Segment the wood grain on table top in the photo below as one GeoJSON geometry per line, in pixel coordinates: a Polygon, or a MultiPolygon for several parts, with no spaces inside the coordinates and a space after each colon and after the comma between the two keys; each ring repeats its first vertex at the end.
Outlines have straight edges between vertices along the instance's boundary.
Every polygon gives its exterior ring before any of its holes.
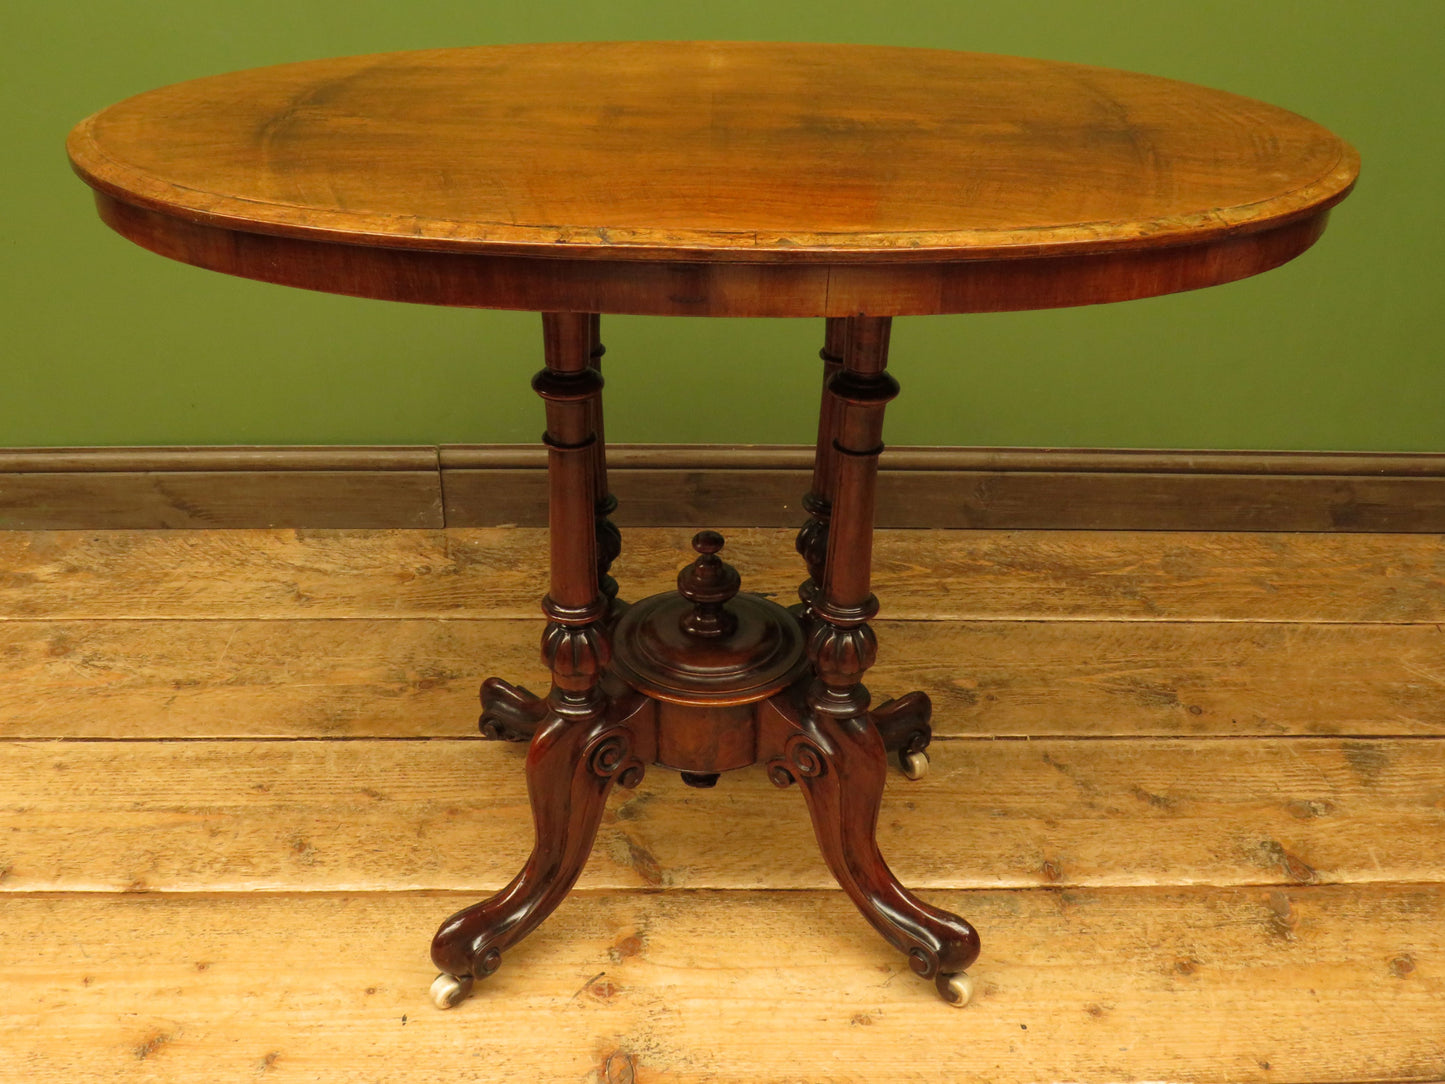
{"type": "Polygon", "coordinates": [[[768,43],[575,43],[454,49],[339,58],[220,75],[150,91],[95,114],[73,130],[68,148],[79,174],[96,189],[133,206],[205,226],[371,247],[606,260],[884,263],[1109,253],[1198,243],[1273,229],[1320,214],[1347,194],[1359,169],[1356,151],[1321,126],[1285,110],[1224,92],[1147,75],[1048,61],[920,49],[768,43]]]}

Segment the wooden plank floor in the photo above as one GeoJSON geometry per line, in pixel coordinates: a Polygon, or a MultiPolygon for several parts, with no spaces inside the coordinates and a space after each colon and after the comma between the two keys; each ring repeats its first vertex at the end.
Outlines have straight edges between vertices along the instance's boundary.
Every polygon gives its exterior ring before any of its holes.
{"type": "MultiPolygon", "coordinates": [[[[459,1009],[438,1013],[427,999],[429,938],[440,919],[508,881],[531,845],[520,749],[476,738],[476,684],[491,672],[544,688],[537,652],[543,533],[529,529],[376,532],[204,531],[0,533],[0,1081],[574,1081],[599,1082],[1066,1081],[1445,1081],[1445,541],[1433,536],[1046,532],[882,532],[877,540],[880,660],[869,681],[880,698],[921,687],[937,704],[932,772],[919,783],[891,777],[878,833],[902,880],[982,929],[974,1004],[951,1010],[858,917],[817,856],[799,794],[770,787],[759,768],[728,774],[714,791],[690,790],[661,768],[613,799],[578,891],[459,1009]]],[[[788,530],[732,531],[728,552],[751,588],[787,598],[800,575],[788,530]]],[[[634,529],[616,571],[630,597],[666,588],[688,554],[688,530],[634,529]]]]}

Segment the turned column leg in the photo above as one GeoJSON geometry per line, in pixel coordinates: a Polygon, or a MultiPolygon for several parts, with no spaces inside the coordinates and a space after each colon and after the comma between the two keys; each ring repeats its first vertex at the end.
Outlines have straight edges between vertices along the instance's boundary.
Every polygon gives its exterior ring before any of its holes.
{"type": "Polygon", "coordinates": [[[596,419],[600,417],[601,376],[593,365],[594,325],[586,314],[544,314],[546,366],[533,380],[533,387],[546,402],[549,479],[550,589],[542,604],[548,622],[542,638],[542,655],[552,674],[552,689],[544,702],[493,678],[491,692],[540,720],[528,752],[527,777],[535,830],[534,850],[522,872],[500,894],[451,916],[434,937],[431,956],[442,972],[432,990],[438,1006],[449,1007],[467,994],[473,981],[495,972],[503,952],[537,926],[570,890],[590,851],[606,797],[614,781],[633,787],[656,753],[641,721],[650,717],[645,699],[632,694],[611,702],[600,685],[611,652],[606,620],[610,603],[600,590],[596,527],[598,469],[596,419]]]}
{"type": "MultiPolygon", "coordinates": [[[[848,319],[842,363],[828,382],[823,415],[829,418],[833,435],[827,470],[832,482],[826,549],[820,583],[810,607],[816,621],[810,637],[810,655],[819,671],[819,695],[827,699],[829,690],[856,695],[861,689],[860,678],[872,663],[877,646],[867,622],[877,613],[878,604],[870,589],[872,542],[877,464],[883,448],[881,437],[885,405],[898,394],[898,384],[886,370],[890,319],[858,317],[848,319]],[[822,649],[845,641],[854,648],[845,657],[822,649]]],[[[867,708],[866,690],[856,713],[867,708]]]]}
{"type": "Polygon", "coordinates": [[[870,922],[894,944],[909,953],[915,971],[938,980],[940,993],[953,1002],[965,996],[953,977],[977,957],[978,935],[961,919],[921,903],[899,885],[876,850],[875,828],[886,768],[885,735],[895,740],[927,726],[928,702],[921,692],[888,703],[869,715],[870,695],[862,679],[877,657],[876,637],[868,623],[879,608],[871,589],[871,560],[876,476],[885,406],[897,395],[898,385],[886,371],[890,319],[854,316],[847,321],[841,367],[827,383],[833,419],[832,500],[822,577],[812,601],[807,649],[815,674],[801,710],[791,711],[781,699],[770,705],[774,717],[772,778],[777,782],[802,781],[819,844],[834,874],[870,922]]]}
{"type": "MultiPolygon", "coordinates": [[[[620,554],[622,543],[621,533],[609,517],[617,509],[617,498],[610,492],[607,475],[605,434],[600,396],[594,402],[592,425],[596,438],[592,454],[594,482],[597,551],[599,590],[608,599],[610,616],[615,618],[620,612],[617,596],[619,588],[616,580],[609,574],[611,566],[620,554]]],[[[600,375],[602,358],[606,351],[600,336],[601,314],[590,314],[589,319],[589,366],[600,375]]]]}
{"type": "Polygon", "coordinates": [[[829,390],[830,381],[842,368],[848,325],[847,318],[826,318],[825,345],[820,351],[824,369],[813,475],[809,492],[802,499],[802,504],[809,517],[797,536],[795,548],[806,564],[809,576],[798,588],[802,604],[801,617],[806,621],[821,586],[828,544],[828,529],[836,480],[836,453],[834,447],[838,419],[837,400],[829,390]]]}
{"type": "Polygon", "coordinates": [[[547,430],[543,438],[548,448],[550,589],[542,605],[549,622],[542,651],[554,674],[554,698],[560,691],[576,697],[591,695],[607,659],[607,639],[601,627],[607,611],[607,599],[601,594],[596,519],[604,468],[598,431],[603,381],[594,356],[597,331],[590,315],[548,313],[543,316],[546,365],[533,379],[532,386],[546,403],[547,430]],[[574,651],[559,653],[554,640],[571,640],[574,651]]]}
{"type": "MultiPolygon", "coordinates": [[[[548,363],[533,385],[545,399],[548,394],[537,382],[560,380],[561,394],[572,395],[595,383],[595,393],[587,394],[584,431],[592,436],[585,442],[585,459],[590,476],[597,589],[607,602],[606,621],[615,618],[624,607],[616,602],[618,586],[608,571],[621,550],[621,535],[609,517],[618,504],[608,489],[601,395],[601,359],[606,350],[600,340],[600,315],[544,314],[544,334],[548,363]],[[576,369],[577,357],[585,348],[585,374],[576,369]],[[585,346],[578,338],[585,334],[585,346]]],[[[517,742],[531,740],[546,716],[546,700],[525,688],[495,677],[485,680],[480,691],[483,710],[478,725],[484,737],[517,742]]],[[[558,468],[568,478],[566,485],[575,486],[578,464],[569,460],[558,468]]],[[[551,450],[557,451],[555,423],[549,411],[547,442],[551,450]]],[[[562,499],[580,501],[581,488],[572,488],[562,499]]],[[[577,424],[570,415],[556,424],[577,424]]],[[[549,451],[549,472],[555,457],[549,451]]],[[[560,537],[554,523],[552,538],[560,537]]],[[[559,510],[554,502],[553,515],[559,510]]]]}
{"type": "MultiPolygon", "coordinates": [[[[826,368],[812,487],[803,504],[813,514],[798,535],[797,549],[807,562],[810,576],[799,588],[804,625],[813,628],[813,605],[820,599],[830,545],[830,525],[843,473],[849,476],[846,514],[851,529],[867,528],[862,546],[857,538],[844,541],[844,552],[856,563],[860,562],[865,584],[861,592],[846,577],[838,586],[857,604],[870,598],[866,585],[871,561],[871,537],[877,457],[882,450],[881,429],[884,406],[897,392],[897,385],[885,371],[890,320],[861,318],[829,318],[822,355],[826,368]],[[850,344],[855,328],[858,337],[856,351],[850,344]]],[[[888,751],[896,753],[905,775],[916,780],[925,775],[929,761],[925,750],[931,741],[931,703],[926,693],[913,692],[876,706],[869,713],[888,751]]]]}

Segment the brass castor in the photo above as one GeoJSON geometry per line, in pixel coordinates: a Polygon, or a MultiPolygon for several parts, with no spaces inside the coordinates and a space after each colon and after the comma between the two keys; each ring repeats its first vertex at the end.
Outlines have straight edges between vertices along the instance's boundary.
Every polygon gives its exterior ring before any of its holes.
{"type": "Polygon", "coordinates": [[[927,774],[930,761],[926,752],[920,750],[912,753],[905,753],[900,755],[900,764],[904,774],[908,779],[916,781],[922,778],[927,774]]]}
{"type": "Polygon", "coordinates": [[[936,989],[946,1002],[955,1007],[965,1007],[970,1001],[974,992],[974,981],[965,971],[953,974],[939,974],[935,980],[936,989]]]}
{"type": "Polygon", "coordinates": [[[466,998],[472,990],[473,980],[471,976],[455,976],[445,973],[440,973],[430,986],[430,995],[437,1008],[445,1010],[453,1007],[466,998]]]}

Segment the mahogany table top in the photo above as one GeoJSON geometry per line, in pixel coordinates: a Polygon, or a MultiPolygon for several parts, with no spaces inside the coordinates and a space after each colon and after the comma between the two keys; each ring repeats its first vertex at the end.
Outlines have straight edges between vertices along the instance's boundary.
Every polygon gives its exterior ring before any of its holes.
{"type": "Polygon", "coordinates": [[[1122,299],[1210,285],[1274,267],[1309,247],[1359,171],[1356,151],[1317,123],[1258,101],[1163,78],[1049,61],[920,49],[764,43],[574,43],[468,48],[341,58],[223,74],[142,93],[84,120],[71,134],[68,152],[113,227],[163,254],[229,272],[337,292],[448,304],[605,311],[757,315],[895,314],[1040,307],[1122,299]]]}

